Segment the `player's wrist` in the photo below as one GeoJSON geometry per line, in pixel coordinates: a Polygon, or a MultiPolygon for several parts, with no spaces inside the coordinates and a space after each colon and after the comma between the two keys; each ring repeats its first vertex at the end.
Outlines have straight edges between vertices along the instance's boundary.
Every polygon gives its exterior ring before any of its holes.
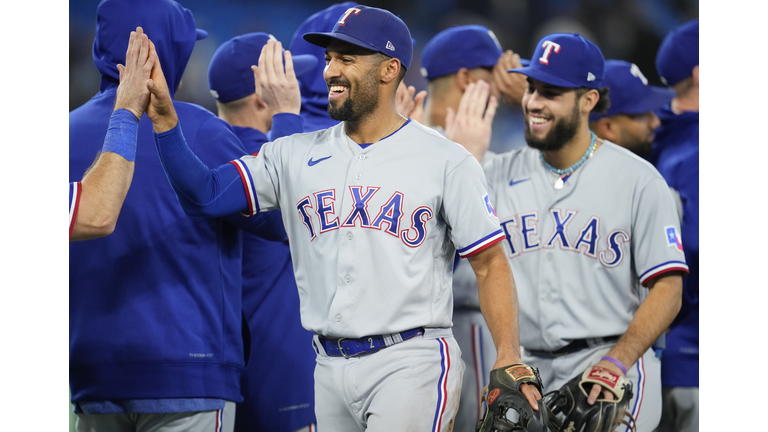
{"type": "Polygon", "coordinates": [[[118,154],[130,162],[135,161],[139,120],[131,110],[120,108],[113,111],[109,122],[108,129],[102,149],[102,152],[110,152],[118,154]]]}

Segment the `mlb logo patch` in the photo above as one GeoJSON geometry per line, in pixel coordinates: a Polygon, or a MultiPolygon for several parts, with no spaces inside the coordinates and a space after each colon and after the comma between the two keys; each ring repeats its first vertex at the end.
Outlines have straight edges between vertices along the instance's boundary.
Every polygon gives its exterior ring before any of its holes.
{"type": "Polygon", "coordinates": [[[665,228],[668,247],[676,247],[678,250],[683,251],[683,247],[681,241],[680,236],[677,231],[677,228],[673,226],[669,226],[665,228]]]}
{"type": "Polygon", "coordinates": [[[498,217],[491,203],[488,195],[487,194],[484,196],[484,200],[489,216],[490,217],[498,217]]]}

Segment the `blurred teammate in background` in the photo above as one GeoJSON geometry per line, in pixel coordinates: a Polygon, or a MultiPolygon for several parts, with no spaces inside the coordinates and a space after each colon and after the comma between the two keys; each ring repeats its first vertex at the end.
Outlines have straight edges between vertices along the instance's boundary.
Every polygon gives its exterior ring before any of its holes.
{"type": "Polygon", "coordinates": [[[650,161],[654,164],[670,186],[678,192],[682,203],[682,244],[691,273],[683,280],[683,302],[681,310],[671,325],[666,336],[666,346],[662,358],[663,411],[658,431],[699,431],[699,401],[699,22],[698,18],[681,25],[671,31],[663,40],[656,57],[657,72],[662,79],[676,94],[672,102],[657,112],[662,124],[657,131],[650,161]]]}
{"type": "Polygon", "coordinates": [[[606,60],[605,65],[605,76],[604,85],[609,88],[611,105],[605,114],[594,113],[590,115],[590,128],[599,138],[606,139],[627,149],[643,158],[648,158],[651,153],[651,148],[654,138],[654,132],[660,124],[659,118],[654,112],[670,102],[674,96],[674,92],[665,88],[654,86],[649,86],[646,78],[636,65],[625,61],[617,60],[606,60]]]}

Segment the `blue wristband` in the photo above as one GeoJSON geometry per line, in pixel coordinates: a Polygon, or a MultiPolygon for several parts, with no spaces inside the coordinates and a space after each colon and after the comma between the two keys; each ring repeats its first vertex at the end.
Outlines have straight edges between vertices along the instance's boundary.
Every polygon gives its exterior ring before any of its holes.
{"type": "Polygon", "coordinates": [[[129,111],[125,109],[117,109],[111,115],[108,129],[102,149],[102,152],[112,152],[120,155],[130,162],[135,161],[139,120],[129,111]]]}

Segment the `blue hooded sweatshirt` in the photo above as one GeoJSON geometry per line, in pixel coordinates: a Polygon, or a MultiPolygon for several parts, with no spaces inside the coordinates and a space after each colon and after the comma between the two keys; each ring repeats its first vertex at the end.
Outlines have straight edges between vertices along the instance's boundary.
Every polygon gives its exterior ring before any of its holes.
{"type": "Polygon", "coordinates": [[[666,337],[666,345],[662,358],[662,385],[670,387],[699,387],[699,112],[687,112],[677,115],[667,106],[657,112],[662,124],[656,131],[656,135],[650,160],[671,187],[679,193],[683,206],[683,217],[681,225],[681,235],[686,261],[690,270],[689,275],[683,279],[683,300],[681,310],[671,325],[666,337]]]}
{"type": "MultiPolygon", "coordinates": [[[[245,218],[236,214],[225,218],[207,219],[185,215],[161,165],[154,143],[151,121],[144,115],[140,120],[134,177],[113,234],[100,239],[70,243],[70,340],[70,384],[73,403],[94,401],[194,398],[241,401],[239,381],[244,365],[241,300],[242,236],[238,226],[252,232],[269,233],[274,227],[265,217],[245,218]]],[[[130,32],[140,25],[154,43],[173,97],[199,35],[192,13],[171,0],[104,0],[98,5],[96,34],[93,46],[93,61],[102,75],[100,90],[91,100],[70,113],[70,182],[79,180],[103,145],[118,85],[117,63],[124,63],[130,32]]],[[[229,125],[198,105],[174,101],[183,134],[196,155],[209,166],[217,166],[247,154],[229,125]]],[[[155,404],[158,412],[173,412],[180,407],[157,408],[168,404],[155,404]]],[[[274,234],[273,240],[285,240],[284,230],[274,234]]]]}

